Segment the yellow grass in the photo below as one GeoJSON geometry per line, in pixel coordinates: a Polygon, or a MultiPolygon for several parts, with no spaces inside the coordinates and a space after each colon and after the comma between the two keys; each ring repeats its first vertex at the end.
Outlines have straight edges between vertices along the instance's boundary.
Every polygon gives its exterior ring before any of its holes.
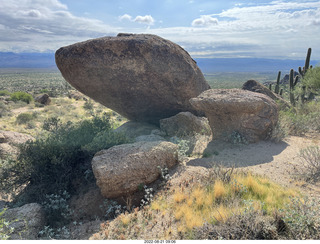
{"type": "Polygon", "coordinates": [[[216,221],[221,222],[225,222],[228,218],[230,214],[230,210],[225,206],[221,204],[213,211],[212,216],[216,221]]]}
{"type": "Polygon", "coordinates": [[[131,216],[127,214],[123,214],[120,216],[120,220],[124,227],[128,226],[131,220],[131,216]]]}
{"type": "Polygon", "coordinates": [[[242,211],[249,206],[243,204],[243,200],[252,200],[252,206],[254,210],[266,210],[269,214],[273,213],[275,209],[282,207],[287,202],[289,202],[289,196],[295,196],[299,194],[293,189],[286,189],[272,182],[267,178],[249,174],[234,174],[229,184],[217,179],[213,184],[207,186],[197,185],[183,191],[180,189],[173,193],[172,200],[167,199],[159,199],[153,202],[151,206],[153,210],[168,211],[173,213],[178,232],[186,232],[191,230],[196,227],[200,227],[205,223],[224,222],[234,213],[242,211]],[[232,202],[238,202],[237,206],[232,202]]]}
{"type": "Polygon", "coordinates": [[[224,197],[226,195],[227,191],[225,187],[225,186],[221,180],[217,180],[214,184],[213,191],[213,197],[216,199],[220,199],[224,197]]]}
{"type": "Polygon", "coordinates": [[[186,200],[187,196],[181,191],[176,191],[173,197],[174,201],[174,202],[179,203],[180,203],[186,200]]]}

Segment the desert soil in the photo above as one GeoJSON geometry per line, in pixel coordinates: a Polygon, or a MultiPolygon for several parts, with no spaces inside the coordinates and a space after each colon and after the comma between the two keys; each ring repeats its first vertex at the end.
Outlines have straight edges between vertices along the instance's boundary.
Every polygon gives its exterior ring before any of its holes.
{"type": "Polygon", "coordinates": [[[235,145],[222,142],[211,142],[206,150],[209,153],[214,155],[208,158],[195,158],[184,163],[188,167],[197,167],[189,170],[197,172],[206,172],[202,168],[208,168],[215,164],[220,164],[229,167],[233,166],[237,169],[248,170],[253,173],[265,176],[270,179],[283,186],[296,188],[305,194],[312,196],[320,196],[320,184],[313,184],[305,182],[302,176],[307,169],[302,159],[299,155],[301,150],[313,145],[320,146],[320,137],[301,137],[291,136],[278,143],[267,141],[262,141],[254,144],[242,145],[235,145]]]}

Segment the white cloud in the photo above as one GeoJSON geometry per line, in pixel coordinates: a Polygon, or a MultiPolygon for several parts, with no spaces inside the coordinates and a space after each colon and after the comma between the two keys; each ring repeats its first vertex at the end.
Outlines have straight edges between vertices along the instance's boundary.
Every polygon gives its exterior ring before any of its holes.
{"type": "Polygon", "coordinates": [[[0,0],[0,21],[2,28],[0,28],[0,51],[53,51],[62,46],[74,43],[74,42],[96,37],[108,35],[113,35],[119,32],[119,28],[115,28],[105,24],[98,20],[80,17],[78,17],[69,12],[67,6],[61,3],[57,0],[23,0],[19,1],[11,0],[0,0]]]}
{"type": "Polygon", "coordinates": [[[201,17],[196,19],[192,21],[192,26],[208,26],[217,25],[218,23],[218,19],[216,18],[214,18],[209,15],[201,15],[201,17]]]}
{"type": "Polygon", "coordinates": [[[121,21],[125,20],[132,21],[132,16],[129,15],[129,14],[125,14],[121,16],[119,16],[119,20],[121,21]]]}
{"type": "Polygon", "coordinates": [[[134,22],[145,24],[149,25],[153,25],[155,21],[153,17],[150,15],[147,15],[143,16],[137,16],[134,20],[134,22]]]}
{"type": "Polygon", "coordinates": [[[128,14],[123,14],[125,15],[119,16],[119,20],[122,21],[124,20],[138,23],[142,24],[153,25],[155,22],[154,18],[150,15],[140,16],[136,16],[133,20],[133,17],[132,16],[128,14]]]}
{"type": "MultiPolygon", "coordinates": [[[[108,25],[96,19],[80,17],[76,16],[69,11],[67,6],[56,0],[0,0],[0,51],[53,51],[62,46],[97,37],[115,35],[120,32],[143,33],[155,34],[179,44],[196,57],[233,57],[237,56],[275,58],[299,58],[304,59],[307,48],[312,47],[312,59],[320,59],[320,2],[311,0],[299,1],[278,1],[259,5],[257,2],[238,4],[233,7],[220,12],[210,13],[210,15],[203,15],[192,21],[191,25],[162,28],[159,21],[155,21],[151,15],[133,16],[125,14],[117,18],[127,25],[125,29],[108,25]]],[[[169,23],[166,19],[162,23],[169,23]]]]}

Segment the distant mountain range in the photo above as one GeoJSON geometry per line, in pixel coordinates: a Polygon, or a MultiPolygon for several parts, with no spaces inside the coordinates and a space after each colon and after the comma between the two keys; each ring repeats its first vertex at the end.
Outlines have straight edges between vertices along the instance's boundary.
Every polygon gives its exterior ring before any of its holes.
{"type": "MultiPolygon", "coordinates": [[[[203,73],[207,73],[207,74],[219,72],[277,72],[280,70],[284,72],[289,72],[292,67],[297,70],[299,66],[304,66],[304,60],[284,60],[274,59],[252,58],[194,58],[203,73]]],[[[0,52],[0,68],[51,68],[56,69],[54,53],[22,53],[0,52]]],[[[319,61],[315,61],[313,60],[310,64],[315,65],[319,63],[319,61]]]]}

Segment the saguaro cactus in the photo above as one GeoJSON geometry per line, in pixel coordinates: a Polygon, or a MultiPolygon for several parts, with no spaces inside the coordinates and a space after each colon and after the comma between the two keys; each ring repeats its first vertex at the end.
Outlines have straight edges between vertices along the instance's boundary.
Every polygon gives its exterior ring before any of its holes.
{"type": "MultiPolygon", "coordinates": [[[[295,101],[294,94],[293,95],[294,86],[295,86],[298,79],[294,79],[294,70],[292,69],[291,68],[289,77],[290,91],[290,103],[293,105],[295,105],[295,101]]],[[[297,75],[296,77],[298,77],[297,75]]]]}
{"type": "Polygon", "coordinates": [[[277,82],[275,88],[275,93],[278,94],[279,94],[280,88],[280,81],[281,71],[278,72],[277,82]]]}

